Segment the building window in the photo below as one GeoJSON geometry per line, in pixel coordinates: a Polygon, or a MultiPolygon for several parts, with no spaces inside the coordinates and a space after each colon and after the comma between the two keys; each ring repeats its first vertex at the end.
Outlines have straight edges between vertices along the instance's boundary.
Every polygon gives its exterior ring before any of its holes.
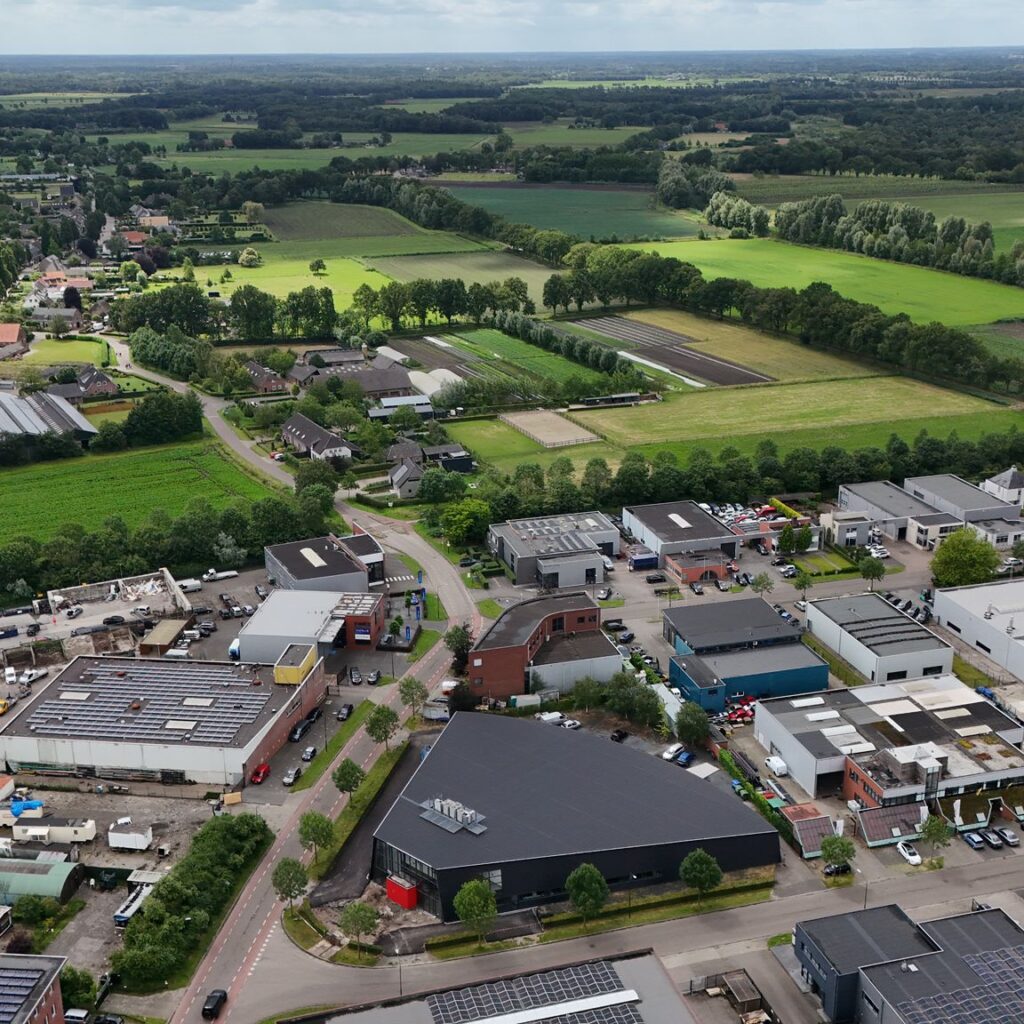
{"type": "Polygon", "coordinates": [[[879,1013],[879,1008],[873,1001],[866,993],[862,993],[863,1000],[871,1009],[876,1015],[879,1013]]]}
{"type": "Polygon", "coordinates": [[[976,640],[976,646],[987,654],[991,654],[991,648],[979,640],[976,640]]]}
{"type": "Polygon", "coordinates": [[[859,781],[859,774],[855,771],[851,769],[849,772],[849,777],[851,781],[855,782],[859,781]]]}
{"type": "Polygon", "coordinates": [[[945,624],[947,628],[957,633],[962,633],[961,628],[957,625],[948,620],[947,620],[945,624]]]}
{"type": "Polygon", "coordinates": [[[587,617],[583,616],[578,616],[576,620],[577,624],[581,624],[585,623],[587,617]]]}
{"type": "Polygon", "coordinates": [[[923,668],[923,676],[935,676],[943,674],[943,666],[931,666],[923,668]]]}
{"type": "Polygon", "coordinates": [[[478,667],[482,666],[483,662],[482,658],[474,658],[473,663],[473,667],[478,667]]]}
{"type": "Polygon", "coordinates": [[[997,535],[995,539],[995,545],[1000,546],[1008,544],[1009,539],[1007,535],[997,535]]]}
{"type": "Polygon", "coordinates": [[[482,686],[484,681],[482,677],[474,677],[472,680],[472,684],[475,686],[482,686]]]}
{"type": "Polygon", "coordinates": [[[494,892],[500,892],[502,887],[502,873],[500,869],[482,872],[482,878],[494,892]]]}
{"type": "Polygon", "coordinates": [[[902,680],[907,678],[907,671],[905,670],[889,672],[886,675],[886,681],[902,680]]]}
{"type": "Polygon", "coordinates": [[[565,627],[564,616],[559,616],[552,619],[550,627],[552,632],[564,632],[565,627]]]}

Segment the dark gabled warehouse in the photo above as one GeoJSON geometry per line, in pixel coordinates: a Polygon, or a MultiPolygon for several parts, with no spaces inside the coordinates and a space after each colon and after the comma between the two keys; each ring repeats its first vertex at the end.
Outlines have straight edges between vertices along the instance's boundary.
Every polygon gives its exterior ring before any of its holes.
{"type": "Polygon", "coordinates": [[[730,794],[657,757],[585,732],[566,730],[538,722],[476,713],[457,713],[442,732],[374,833],[372,877],[381,882],[396,878],[415,886],[417,905],[446,921],[455,919],[452,901],[462,883],[481,876],[494,887],[500,913],[564,899],[564,880],[579,863],[592,862],[615,889],[677,881],[680,862],[698,846],[715,856],[724,871],[777,863],[780,859],[778,834],[767,822],[730,794]]]}

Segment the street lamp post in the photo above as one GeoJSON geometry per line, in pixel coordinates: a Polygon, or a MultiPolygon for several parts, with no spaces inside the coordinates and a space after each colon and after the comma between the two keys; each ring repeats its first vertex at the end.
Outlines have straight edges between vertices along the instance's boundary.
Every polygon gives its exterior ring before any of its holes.
{"type": "Polygon", "coordinates": [[[855,869],[857,873],[862,875],[864,879],[864,896],[862,909],[866,910],[868,901],[869,885],[869,880],[868,878],[861,869],[855,869]]]}

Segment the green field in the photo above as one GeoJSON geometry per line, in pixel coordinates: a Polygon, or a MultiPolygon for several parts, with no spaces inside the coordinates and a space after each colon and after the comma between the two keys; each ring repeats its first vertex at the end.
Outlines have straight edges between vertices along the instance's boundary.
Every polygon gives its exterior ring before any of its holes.
{"type": "Polygon", "coordinates": [[[537,263],[504,252],[490,251],[478,251],[439,255],[405,256],[374,259],[369,263],[373,268],[394,279],[408,281],[420,278],[440,279],[445,277],[460,278],[468,285],[477,282],[484,284],[514,276],[519,277],[528,283],[530,294],[537,306],[541,308],[543,285],[554,271],[537,263]]]}
{"type": "Polygon", "coordinates": [[[67,362],[76,363],[90,363],[95,366],[102,366],[107,353],[106,342],[82,340],[68,340],[44,339],[32,344],[30,352],[22,358],[23,363],[37,365],[53,365],[67,362]]]}
{"type": "Polygon", "coordinates": [[[0,107],[11,109],[15,108],[26,109],[45,107],[59,108],[97,103],[107,99],[125,98],[135,93],[118,93],[87,91],[55,91],[51,92],[36,92],[5,94],[0,94],[0,107]]]}
{"type": "Polygon", "coordinates": [[[1001,358],[1024,358],[1024,320],[1010,323],[983,325],[972,329],[971,333],[985,344],[986,348],[995,355],[1001,358]]]}
{"type": "Polygon", "coordinates": [[[729,320],[721,321],[675,310],[653,309],[625,314],[628,318],[680,333],[695,340],[686,343],[692,348],[767,374],[779,381],[825,379],[872,376],[882,372],[872,370],[857,362],[804,346],[796,342],[779,338],[729,320]]]}
{"type": "Polygon", "coordinates": [[[597,87],[614,88],[637,88],[641,87],[658,88],[675,88],[684,87],[700,84],[708,84],[710,80],[701,78],[671,79],[652,77],[647,77],[640,79],[600,80],[596,79],[588,80],[548,79],[523,86],[518,88],[553,88],[580,89],[597,87]]]}
{"type": "Polygon", "coordinates": [[[593,382],[595,386],[607,379],[603,374],[580,365],[560,355],[554,354],[493,329],[478,329],[455,334],[445,335],[445,340],[489,364],[496,364],[495,368],[501,376],[521,380],[551,380],[562,382],[572,377],[578,377],[593,382]]]}
{"type": "Polygon", "coordinates": [[[962,217],[972,223],[989,222],[993,228],[996,251],[1010,252],[1016,240],[1024,240],[1024,192],[1002,191],[998,192],[958,195],[908,197],[907,202],[931,211],[939,222],[950,216],[962,217]]]}
{"type": "Polygon", "coordinates": [[[612,128],[571,128],[569,120],[549,124],[535,122],[516,122],[505,124],[504,129],[514,140],[516,149],[538,146],[588,148],[619,145],[631,136],[646,129],[639,126],[627,126],[612,128]]]}
{"type": "Polygon", "coordinates": [[[344,238],[429,235],[433,234],[391,211],[380,207],[323,202],[295,202],[267,209],[264,221],[280,242],[344,238]]]}
{"type": "Polygon", "coordinates": [[[449,187],[449,191],[463,202],[482,207],[511,221],[530,224],[539,228],[559,230],[585,238],[626,240],[639,237],[687,237],[696,235],[702,224],[691,216],[655,206],[652,193],[643,190],[576,188],[511,185],[507,187],[449,187]]]}
{"type": "Polygon", "coordinates": [[[977,398],[900,377],[878,377],[867,381],[852,379],[823,382],[768,385],[738,389],[709,389],[668,397],[662,402],[621,409],[576,411],[573,418],[617,446],[630,447],[667,442],[726,439],[731,442],[745,434],[783,434],[790,431],[827,430],[834,444],[844,443],[845,427],[869,423],[883,424],[887,437],[897,413],[899,418],[952,417],[971,414],[988,415],[1001,408],[977,398]]]}
{"type": "Polygon", "coordinates": [[[395,108],[414,113],[439,113],[456,104],[460,103],[477,101],[481,97],[443,97],[441,98],[415,98],[401,101],[389,102],[382,104],[383,109],[395,108]]]}
{"type": "Polygon", "coordinates": [[[131,527],[144,521],[153,510],[162,509],[173,515],[180,514],[194,498],[201,497],[221,508],[240,498],[257,500],[274,492],[242,469],[217,442],[201,441],[167,447],[44,463],[2,471],[5,516],[0,521],[0,544],[25,534],[47,539],[66,523],[78,523],[90,530],[99,527],[109,516],[121,516],[131,527]]]}
{"type": "Polygon", "coordinates": [[[888,314],[906,313],[917,322],[939,321],[952,326],[965,326],[1024,316],[1024,289],[844,252],[799,246],[769,239],[694,241],[634,244],[632,248],[641,248],[698,265],[708,278],[725,276],[748,280],[761,287],[803,287],[818,281],[830,283],[843,297],[877,305],[888,314]]]}

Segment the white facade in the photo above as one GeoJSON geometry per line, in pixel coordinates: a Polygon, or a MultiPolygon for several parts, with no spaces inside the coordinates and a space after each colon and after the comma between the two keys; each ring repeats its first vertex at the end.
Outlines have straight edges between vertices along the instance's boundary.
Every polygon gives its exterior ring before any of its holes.
{"type": "Polygon", "coordinates": [[[793,700],[780,700],[776,702],[759,702],[755,706],[754,734],[757,741],[764,749],[767,755],[778,756],[784,761],[793,780],[811,797],[817,797],[818,777],[826,775],[834,775],[844,770],[846,755],[841,753],[820,758],[815,756],[772,712],[776,703],[782,706],[785,711],[791,711],[793,700]]]}
{"type": "Polygon", "coordinates": [[[1024,578],[1010,581],[935,591],[933,610],[937,621],[961,640],[1019,679],[1024,681],[1024,578]]]}
{"type": "Polygon", "coordinates": [[[980,484],[981,489],[1004,501],[1020,506],[1024,505],[1024,474],[1016,466],[1012,467],[1004,472],[986,480],[980,484]]]}
{"type": "Polygon", "coordinates": [[[608,682],[614,674],[622,670],[622,658],[617,652],[605,656],[541,665],[534,665],[529,668],[531,690],[539,687],[555,689],[562,693],[569,692],[582,677],[589,677],[599,682],[608,682]]]}

